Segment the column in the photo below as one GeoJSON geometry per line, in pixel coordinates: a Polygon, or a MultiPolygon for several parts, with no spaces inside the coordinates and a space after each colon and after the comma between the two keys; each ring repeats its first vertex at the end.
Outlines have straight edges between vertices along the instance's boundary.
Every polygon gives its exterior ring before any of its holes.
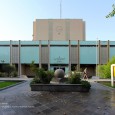
{"type": "Polygon", "coordinates": [[[78,46],[77,44],[78,49],[77,53],[78,51],[77,55],[78,53],[77,57],[78,61],[77,62],[77,68],[78,66],[77,71],[80,71],[80,48],[79,39],[78,42],[78,46]]]}
{"type": "Polygon", "coordinates": [[[10,39],[10,65],[12,65],[12,41],[10,39]]]}
{"type": "Polygon", "coordinates": [[[69,71],[71,71],[71,41],[69,39],[69,71]]]}
{"type": "Polygon", "coordinates": [[[21,76],[21,58],[20,54],[21,50],[21,41],[19,39],[18,50],[18,75],[21,76]]]}
{"type": "Polygon", "coordinates": [[[41,40],[39,40],[39,68],[41,68],[41,40]]]}
{"type": "Polygon", "coordinates": [[[48,70],[50,70],[50,41],[48,39],[48,58],[49,56],[48,63],[48,70]]]}

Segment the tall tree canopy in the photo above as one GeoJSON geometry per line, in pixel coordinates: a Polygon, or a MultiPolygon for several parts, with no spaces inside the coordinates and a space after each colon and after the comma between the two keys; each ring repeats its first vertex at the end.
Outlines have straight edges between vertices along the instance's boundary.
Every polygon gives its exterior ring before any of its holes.
{"type": "Polygon", "coordinates": [[[106,17],[107,18],[114,17],[115,13],[115,5],[114,4],[112,5],[113,9],[106,17]]]}

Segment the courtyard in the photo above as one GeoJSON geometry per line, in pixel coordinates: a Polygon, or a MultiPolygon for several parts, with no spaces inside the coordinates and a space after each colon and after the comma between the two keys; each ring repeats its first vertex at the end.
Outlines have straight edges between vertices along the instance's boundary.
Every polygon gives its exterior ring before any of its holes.
{"type": "Polygon", "coordinates": [[[13,87],[0,91],[0,115],[114,115],[115,111],[115,89],[107,87],[93,81],[90,81],[92,86],[90,91],[88,93],[72,92],[43,92],[31,91],[30,86],[30,80],[32,79],[28,79],[27,81],[23,83],[13,87]]]}

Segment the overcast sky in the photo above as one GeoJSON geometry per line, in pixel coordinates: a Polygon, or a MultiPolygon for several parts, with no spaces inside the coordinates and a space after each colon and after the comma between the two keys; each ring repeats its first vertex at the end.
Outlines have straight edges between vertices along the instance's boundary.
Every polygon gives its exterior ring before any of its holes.
{"type": "MultiPolygon", "coordinates": [[[[0,0],[0,41],[13,40],[32,40],[33,28],[33,21],[36,19],[56,19],[60,18],[60,0],[0,0]]],[[[111,40],[111,41],[115,40],[115,17],[107,19],[105,17],[112,9],[112,4],[114,4],[115,0],[62,0],[62,18],[64,19],[68,18],[69,19],[83,19],[86,23],[86,40],[96,40],[98,36],[99,41],[100,40],[106,41],[107,40],[111,40]]]]}

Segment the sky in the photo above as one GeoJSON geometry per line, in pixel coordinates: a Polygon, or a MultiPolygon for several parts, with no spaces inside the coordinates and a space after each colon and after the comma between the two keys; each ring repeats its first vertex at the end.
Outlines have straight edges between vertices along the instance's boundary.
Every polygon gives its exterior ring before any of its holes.
{"type": "MultiPolygon", "coordinates": [[[[33,28],[33,21],[36,19],[59,19],[60,17],[60,2],[61,0],[0,0],[0,41],[7,41],[12,40],[16,41],[19,40],[26,41],[30,41],[32,40],[33,28]]],[[[115,0],[62,0],[62,15],[62,19],[82,19],[85,21],[86,25],[86,40],[89,41],[100,40],[104,41],[108,40],[115,41],[115,17],[111,18],[104,17],[112,11],[112,5],[115,4],[115,0]]]]}

